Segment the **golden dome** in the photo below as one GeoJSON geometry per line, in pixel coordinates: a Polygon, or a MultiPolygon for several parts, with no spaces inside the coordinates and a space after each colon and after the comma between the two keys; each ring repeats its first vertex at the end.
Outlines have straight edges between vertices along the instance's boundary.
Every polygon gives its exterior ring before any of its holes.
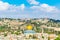
{"type": "Polygon", "coordinates": [[[33,27],[30,25],[29,24],[26,28],[28,29],[26,30],[32,30],[33,27]]]}

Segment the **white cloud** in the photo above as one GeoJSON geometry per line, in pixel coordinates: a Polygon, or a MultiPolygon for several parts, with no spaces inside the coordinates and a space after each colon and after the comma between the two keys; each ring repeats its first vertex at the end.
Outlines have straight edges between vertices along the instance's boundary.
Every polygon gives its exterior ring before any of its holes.
{"type": "Polygon", "coordinates": [[[19,11],[23,11],[25,9],[25,5],[23,4],[22,4],[18,6],[15,5],[11,5],[9,6],[8,11],[14,12],[18,10],[19,11]]]}
{"type": "Polygon", "coordinates": [[[51,6],[47,4],[42,4],[38,6],[32,6],[31,8],[38,11],[39,9],[39,11],[48,12],[57,12],[58,10],[55,6],[51,6]]]}
{"type": "MultiPolygon", "coordinates": [[[[43,4],[37,5],[30,7],[27,9],[28,8],[24,6],[26,5],[22,4],[20,6],[12,5],[11,5],[8,3],[0,1],[0,12],[2,10],[14,12],[18,10],[19,11],[24,11],[22,10],[26,9],[28,10],[28,9],[36,11],[36,12],[40,11],[39,12],[41,11],[46,12],[51,12],[49,13],[54,12],[60,11],[57,9],[59,8],[54,7],[56,6],[51,6],[47,4],[43,4]]],[[[34,0],[28,0],[32,2],[30,3],[33,4],[37,3],[37,4],[39,3],[34,0]]]]}
{"type": "Polygon", "coordinates": [[[22,4],[20,6],[21,10],[24,10],[25,6],[26,5],[22,4]]]}
{"type": "Polygon", "coordinates": [[[27,0],[29,4],[38,5],[40,3],[35,0],[27,0]]]}
{"type": "MultiPolygon", "coordinates": [[[[17,6],[16,5],[11,5],[12,4],[6,3],[6,2],[2,2],[2,1],[0,1],[0,17],[15,17],[15,18],[20,18],[21,17],[22,18],[23,17],[24,18],[25,17],[26,18],[27,17],[27,18],[33,18],[33,17],[51,17],[52,18],[54,16],[54,14],[58,16],[58,13],[60,13],[60,10],[56,7],[55,6],[51,6],[47,4],[39,4],[39,2],[37,2],[37,4],[36,4],[36,1],[33,2],[30,2],[30,4],[35,4],[33,6],[28,7],[23,4],[21,4],[21,5],[17,6]],[[5,10],[3,11],[3,10],[5,10]],[[39,5],[38,5],[39,4],[39,5]],[[45,13],[46,13],[46,14],[45,13]],[[55,13],[56,13],[56,14],[55,13]],[[50,14],[50,15],[49,15],[50,14]]],[[[32,0],[31,0],[32,1],[32,0]]],[[[57,18],[57,17],[56,18],[57,18]]]]}
{"type": "Polygon", "coordinates": [[[42,11],[43,10],[49,12],[57,11],[57,8],[55,6],[51,6],[47,4],[41,4],[40,6],[42,11]]]}
{"type": "Polygon", "coordinates": [[[22,4],[18,6],[14,5],[10,5],[9,7],[9,11],[18,11],[16,10],[20,11],[18,10],[23,11],[25,9],[25,5],[23,4],[22,4]]]}
{"type": "Polygon", "coordinates": [[[5,2],[0,1],[0,10],[7,10],[9,8],[9,4],[7,3],[3,3],[5,2]]]}
{"type": "Polygon", "coordinates": [[[24,10],[25,6],[26,5],[22,4],[20,6],[12,5],[8,4],[10,3],[0,1],[0,11],[1,11],[5,10],[4,11],[8,10],[12,11],[10,10],[14,11],[18,9],[20,10],[24,10]]]}

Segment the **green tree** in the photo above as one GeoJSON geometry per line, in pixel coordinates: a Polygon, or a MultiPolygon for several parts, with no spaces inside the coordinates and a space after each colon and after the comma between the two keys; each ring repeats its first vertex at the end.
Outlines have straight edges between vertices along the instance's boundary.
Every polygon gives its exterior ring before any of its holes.
{"type": "Polygon", "coordinates": [[[60,40],[60,33],[57,38],[54,40],[60,40]]]}

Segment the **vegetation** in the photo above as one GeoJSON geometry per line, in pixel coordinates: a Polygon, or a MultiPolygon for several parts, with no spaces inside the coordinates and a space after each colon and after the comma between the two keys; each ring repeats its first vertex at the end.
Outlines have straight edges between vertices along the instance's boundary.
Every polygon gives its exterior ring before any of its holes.
{"type": "Polygon", "coordinates": [[[60,33],[57,38],[56,36],[56,39],[54,40],[60,40],[60,33]]]}

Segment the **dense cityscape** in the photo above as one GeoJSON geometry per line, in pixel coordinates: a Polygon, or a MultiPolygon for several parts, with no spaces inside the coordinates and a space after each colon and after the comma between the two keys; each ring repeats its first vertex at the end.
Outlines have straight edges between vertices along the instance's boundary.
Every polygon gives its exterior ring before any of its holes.
{"type": "Polygon", "coordinates": [[[38,18],[30,19],[26,18],[24,19],[20,19],[6,18],[0,18],[0,40],[33,40],[31,39],[38,40],[60,40],[60,20],[56,20],[47,18],[38,18]]]}

